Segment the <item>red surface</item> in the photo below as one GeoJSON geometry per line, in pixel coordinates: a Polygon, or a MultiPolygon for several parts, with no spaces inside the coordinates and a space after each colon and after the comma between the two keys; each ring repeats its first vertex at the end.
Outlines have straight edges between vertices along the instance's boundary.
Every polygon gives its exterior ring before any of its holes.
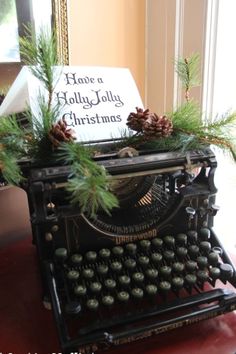
{"type": "MultiPolygon", "coordinates": [[[[58,341],[52,313],[44,309],[41,300],[41,289],[35,249],[31,244],[30,238],[18,241],[8,245],[0,250],[0,353],[5,354],[11,353],[14,354],[43,354],[60,353],[60,349],[58,341]]],[[[187,327],[181,328],[141,341],[110,350],[106,353],[112,354],[125,353],[146,354],[183,354],[187,353],[196,354],[236,354],[236,314],[232,312],[223,316],[201,322],[187,327]]]]}

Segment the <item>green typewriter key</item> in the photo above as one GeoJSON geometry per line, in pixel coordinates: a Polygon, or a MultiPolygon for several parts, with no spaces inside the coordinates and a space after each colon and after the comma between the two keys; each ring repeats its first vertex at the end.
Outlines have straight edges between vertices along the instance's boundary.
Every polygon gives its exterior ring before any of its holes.
{"type": "Polygon", "coordinates": [[[83,258],[84,257],[80,254],[73,254],[71,257],[71,261],[74,265],[78,266],[82,264],[83,258]]]}
{"type": "Polygon", "coordinates": [[[88,299],[86,303],[87,306],[89,310],[96,311],[98,309],[99,305],[99,304],[98,300],[94,299],[88,299]]]}
{"type": "Polygon", "coordinates": [[[172,269],[170,268],[172,267],[166,266],[161,266],[159,271],[161,276],[166,279],[168,279],[170,277],[172,269]]]}
{"type": "Polygon", "coordinates": [[[122,286],[127,286],[129,285],[131,281],[130,277],[126,275],[123,275],[118,278],[119,282],[122,286]]]}
{"type": "Polygon", "coordinates": [[[172,236],[169,235],[165,236],[163,240],[166,246],[173,248],[175,245],[175,238],[172,236]]]}
{"type": "Polygon", "coordinates": [[[122,267],[122,263],[121,263],[117,261],[113,261],[110,266],[112,271],[116,272],[117,273],[121,271],[122,267]]]}
{"type": "Polygon", "coordinates": [[[128,243],[130,244],[126,244],[125,248],[128,253],[132,255],[135,255],[137,250],[137,245],[133,243],[128,243]]]}
{"type": "Polygon", "coordinates": [[[132,296],[136,299],[142,299],[143,297],[143,290],[140,288],[133,288],[131,291],[132,296]]]}
{"type": "Polygon", "coordinates": [[[121,291],[117,293],[117,297],[119,301],[124,302],[122,303],[128,302],[128,301],[130,297],[129,293],[125,291],[121,291]]]}
{"type": "Polygon", "coordinates": [[[202,241],[208,241],[210,238],[211,234],[209,229],[207,228],[201,228],[199,232],[199,236],[202,241]]]}
{"type": "Polygon", "coordinates": [[[61,262],[65,261],[67,259],[68,253],[66,248],[58,248],[56,249],[54,254],[57,260],[61,262]]]}
{"type": "Polygon", "coordinates": [[[190,243],[196,243],[198,240],[198,235],[197,231],[193,230],[190,230],[187,232],[188,240],[190,243]]]}
{"type": "Polygon", "coordinates": [[[221,272],[219,268],[217,267],[213,267],[209,269],[209,276],[214,280],[219,279],[221,274],[221,272]]]}
{"type": "Polygon", "coordinates": [[[197,272],[197,276],[200,281],[203,282],[207,281],[209,278],[208,272],[205,270],[198,270],[197,272]]]}
{"type": "Polygon", "coordinates": [[[163,258],[161,253],[152,253],[151,255],[151,259],[153,263],[158,265],[159,264],[162,262],[162,258],[163,258]]]}
{"type": "Polygon", "coordinates": [[[113,279],[109,278],[105,280],[104,284],[107,289],[112,290],[116,288],[116,281],[113,279]]]}
{"type": "Polygon", "coordinates": [[[125,267],[129,270],[132,270],[136,268],[136,261],[134,259],[128,258],[130,259],[126,259],[124,263],[125,267]]]}
{"type": "Polygon", "coordinates": [[[104,248],[99,251],[99,255],[102,259],[106,260],[110,258],[110,254],[111,254],[110,250],[106,248],[104,248]]]}
{"type": "Polygon", "coordinates": [[[151,269],[147,269],[145,273],[148,278],[151,279],[156,279],[158,276],[158,270],[154,268],[149,268],[151,269]]]}
{"type": "Polygon", "coordinates": [[[187,240],[188,238],[186,234],[182,233],[178,234],[177,233],[176,239],[176,243],[181,246],[186,246],[187,244],[187,240]]]}
{"type": "Polygon", "coordinates": [[[196,259],[199,268],[202,269],[206,268],[208,265],[208,261],[207,257],[203,256],[201,256],[197,257],[197,261],[196,259]]]}
{"type": "Polygon", "coordinates": [[[75,295],[81,296],[85,296],[87,292],[87,290],[86,286],[80,284],[76,286],[75,285],[74,291],[75,295]]]}
{"type": "Polygon", "coordinates": [[[70,270],[67,274],[67,278],[72,281],[76,281],[79,277],[79,272],[75,270],[70,270]]]}
{"type": "Polygon", "coordinates": [[[159,284],[159,288],[160,290],[164,295],[168,293],[171,288],[171,284],[167,281],[161,281],[159,284]]]}
{"type": "Polygon", "coordinates": [[[141,240],[139,243],[140,246],[143,251],[148,251],[150,249],[151,243],[149,240],[141,240]]]}
{"type": "Polygon", "coordinates": [[[174,290],[179,290],[183,288],[184,283],[184,279],[181,277],[175,276],[177,277],[173,277],[172,280],[172,285],[174,290]]]}
{"type": "Polygon", "coordinates": [[[96,269],[97,269],[97,273],[102,276],[105,276],[108,272],[109,269],[107,265],[103,264],[99,265],[98,265],[96,269]]]}
{"type": "Polygon", "coordinates": [[[142,266],[146,267],[149,263],[150,260],[149,257],[145,256],[140,256],[138,259],[138,263],[142,266]]]}
{"type": "Polygon", "coordinates": [[[97,253],[94,251],[91,251],[87,252],[85,256],[87,260],[87,261],[91,262],[95,262],[97,258],[97,253]]]}
{"type": "Polygon", "coordinates": [[[186,285],[192,286],[191,287],[195,285],[197,281],[197,276],[194,274],[187,274],[185,277],[185,279],[186,285]]]}
{"type": "Polygon", "coordinates": [[[211,243],[207,241],[202,241],[201,243],[200,241],[199,247],[201,251],[205,254],[209,254],[211,250],[211,243]]]}
{"type": "Polygon", "coordinates": [[[82,274],[85,279],[92,279],[94,277],[94,273],[93,269],[87,268],[85,269],[83,269],[82,274]]]}
{"type": "Polygon", "coordinates": [[[186,271],[192,273],[196,271],[197,269],[197,262],[196,262],[192,260],[188,260],[185,264],[186,271]]]}
{"type": "Polygon", "coordinates": [[[165,250],[163,253],[163,258],[168,262],[170,262],[174,260],[175,258],[175,253],[171,250],[165,250]]]}
{"type": "Polygon", "coordinates": [[[233,267],[229,264],[220,264],[219,266],[221,273],[221,277],[222,281],[226,281],[230,280],[233,276],[234,272],[233,267]]]}
{"type": "Polygon", "coordinates": [[[176,248],[176,252],[177,256],[181,259],[184,259],[186,257],[188,253],[188,249],[184,247],[178,247],[176,248]]]}
{"type": "Polygon", "coordinates": [[[108,306],[108,307],[113,305],[114,303],[114,297],[110,295],[107,295],[102,297],[102,301],[103,305],[108,306]]]}
{"type": "Polygon", "coordinates": [[[163,244],[163,240],[160,238],[155,238],[151,240],[152,246],[157,249],[158,249],[162,248],[163,244]]]}
{"type": "Polygon", "coordinates": [[[156,285],[152,284],[148,284],[145,288],[147,294],[151,296],[152,296],[156,295],[158,290],[156,285]]]}
{"type": "Polygon", "coordinates": [[[218,254],[214,252],[210,252],[208,255],[208,260],[210,265],[215,266],[217,266],[219,263],[219,256],[218,254]]]}
{"type": "Polygon", "coordinates": [[[124,249],[120,246],[116,246],[112,248],[112,253],[115,255],[113,256],[120,257],[123,255],[124,252],[124,249]]]}
{"type": "Polygon", "coordinates": [[[102,287],[101,283],[99,282],[92,282],[89,287],[91,291],[91,292],[95,293],[99,293],[101,291],[102,287]]]}
{"type": "Polygon", "coordinates": [[[181,274],[184,270],[185,269],[185,265],[183,263],[179,262],[174,262],[172,265],[172,271],[177,274],[181,274]]]}
{"type": "Polygon", "coordinates": [[[190,245],[188,249],[188,252],[190,256],[192,259],[196,259],[199,254],[199,247],[196,245],[190,245]]]}
{"type": "Polygon", "coordinates": [[[144,274],[140,272],[135,272],[132,276],[132,278],[135,282],[140,283],[144,281],[144,274]]]}

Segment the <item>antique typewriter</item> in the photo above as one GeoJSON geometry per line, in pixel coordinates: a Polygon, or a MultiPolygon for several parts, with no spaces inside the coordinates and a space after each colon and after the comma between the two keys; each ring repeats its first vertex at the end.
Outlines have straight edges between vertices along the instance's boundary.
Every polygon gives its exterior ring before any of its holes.
{"type": "Polygon", "coordinates": [[[96,219],[91,219],[70,204],[65,188],[65,184],[71,171],[68,165],[41,167],[26,164],[23,168],[27,181],[25,186],[28,195],[33,234],[33,240],[36,245],[42,277],[44,296],[50,299],[55,318],[63,353],[77,352],[90,353],[134,341],[216,316],[236,309],[236,281],[235,268],[213,230],[213,220],[218,210],[215,201],[216,188],[214,184],[214,174],[217,164],[214,154],[210,149],[182,152],[139,152],[138,156],[128,156],[121,158],[119,153],[105,153],[94,159],[107,170],[112,180],[113,190],[119,200],[120,208],[113,210],[111,217],[100,211],[96,219]]]}

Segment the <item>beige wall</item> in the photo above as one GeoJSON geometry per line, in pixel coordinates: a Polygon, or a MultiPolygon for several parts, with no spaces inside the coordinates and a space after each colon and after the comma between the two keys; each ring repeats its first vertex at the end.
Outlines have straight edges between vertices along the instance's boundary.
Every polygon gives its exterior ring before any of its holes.
{"type": "Polygon", "coordinates": [[[145,0],[69,0],[68,14],[69,26],[69,39],[70,65],[82,65],[107,66],[128,67],[133,75],[142,97],[144,100],[145,80],[145,0]]]}

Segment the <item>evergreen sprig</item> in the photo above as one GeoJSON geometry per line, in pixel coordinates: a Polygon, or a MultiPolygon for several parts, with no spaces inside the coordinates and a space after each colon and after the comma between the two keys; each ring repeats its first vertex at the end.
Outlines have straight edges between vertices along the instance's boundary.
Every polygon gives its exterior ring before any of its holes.
{"type": "Polygon", "coordinates": [[[16,158],[15,154],[14,154],[6,149],[7,148],[1,149],[1,145],[0,147],[0,171],[2,174],[5,180],[10,184],[15,185],[19,185],[19,183],[23,181],[24,178],[21,171],[16,158]]]}

